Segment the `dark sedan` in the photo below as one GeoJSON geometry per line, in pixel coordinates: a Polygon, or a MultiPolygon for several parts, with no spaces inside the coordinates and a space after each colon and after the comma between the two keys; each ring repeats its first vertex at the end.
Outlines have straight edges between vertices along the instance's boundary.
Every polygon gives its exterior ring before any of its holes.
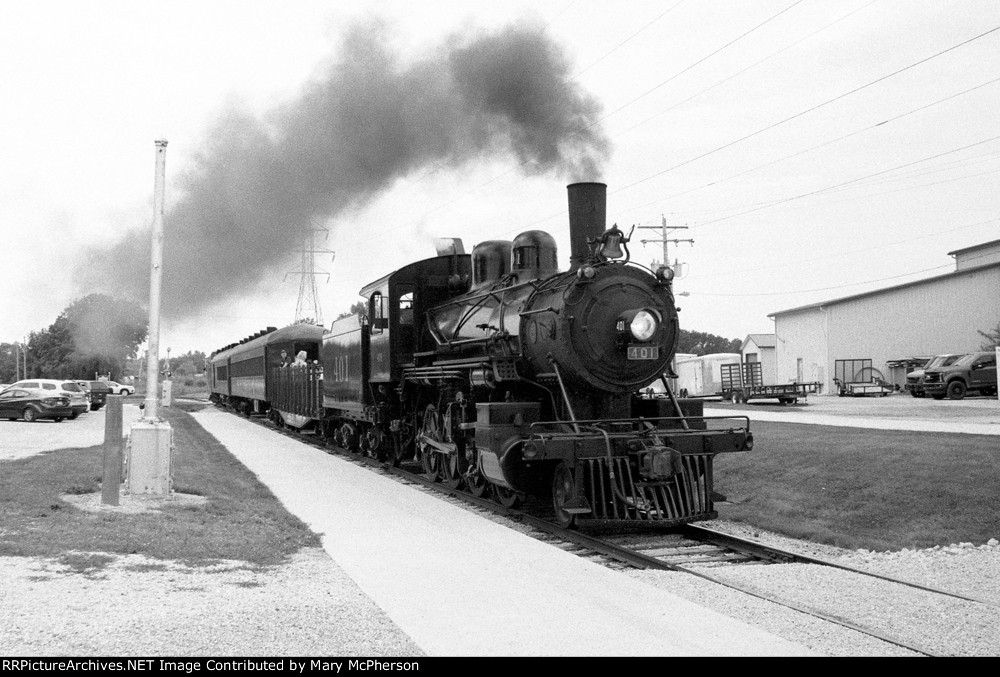
{"type": "Polygon", "coordinates": [[[67,397],[40,390],[32,390],[14,387],[0,392],[0,418],[6,418],[12,421],[22,417],[26,422],[31,422],[45,418],[51,419],[56,422],[60,422],[67,418],[73,417],[74,411],[67,397]]]}

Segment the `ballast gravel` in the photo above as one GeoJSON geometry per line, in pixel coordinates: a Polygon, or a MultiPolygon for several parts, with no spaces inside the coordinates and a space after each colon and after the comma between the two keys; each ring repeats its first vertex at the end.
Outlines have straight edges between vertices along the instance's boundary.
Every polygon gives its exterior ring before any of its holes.
{"type": "MultiPolygon", "coordinates": [[[[970,543],[895,552],[852,551],[790,539],[734,523],[716,521],[705,524],[711,528],[866,571],[974,598],[976,602],[955,599],[821,565],[795,564],[749,566],[729,565],[696,568],[701,572],[730,583],[746,586],[761,594],[773,595],[793,606],[841,618],[893,640],[937,656],[1000,656],[1000,543],[996,538],[978,546],[970,543]]],[[[631,571],[626,574],[695,602],[831,656],[911,656],[920,654],[892,643],[684,573],[653,571],[631,571]]]]}

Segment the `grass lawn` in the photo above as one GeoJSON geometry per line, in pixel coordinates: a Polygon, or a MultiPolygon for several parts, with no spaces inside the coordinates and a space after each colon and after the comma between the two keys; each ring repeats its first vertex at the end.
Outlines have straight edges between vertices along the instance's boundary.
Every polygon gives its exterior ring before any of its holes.
{"type": "Polygon", "coordinates": [[[755,443],[754,451],[744,454],[721,454],[715,457],[715,487],[731,501],[718,506],[720,518],[740,521],[783,534],[853,549],[889,550],[950,544],[965,541],[980,544],[999,536],[1000,501],[1000,437],[990,436],[875,430],[752,421],[755,443]]]}
{"type": "Polygon", "coordinates": [[[174,452],[172,458],[175,492],[205,496],[208,500],[202,505],[165,505],[161,512],[133,514],[85,511],[72,508],[59,496],[70,493],[82,494],[100,491],[103,446],[62,450],[2,463],[0,478],[0,555],[60,557],[72,565],[90,569],[101,564],[101,557],[82,558],[72,552],[126,554],[140,553],[149,557],[180,560],[193,564],[206,564],[223,559],[243,560],[252,565],[275,565],[302,547],[319,545],[319,538],[296,517],[287,512],[268,489],[184,411],[202,406],[176,402],[173,407],[160,407],[159,414],[170,423],[173,432],[174,452]]]}

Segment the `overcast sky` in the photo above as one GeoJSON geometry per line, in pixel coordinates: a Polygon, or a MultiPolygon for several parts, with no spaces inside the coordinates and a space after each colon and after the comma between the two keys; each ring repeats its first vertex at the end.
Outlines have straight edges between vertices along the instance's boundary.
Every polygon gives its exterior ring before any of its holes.
{"type": "Polygon", "coordinates": [[[668,256],[680,262],[681,327],[733,338],[774,331],[768,313],[942,274],[955,267],[947,252],[1000,238],[1000,3],[995,0],[747,0],[407,2],[284,1],[40,2],[5,3],[0,11],[0,267],[7,282],[0,297],[0,341],[11,342],[48,327],[73,300],[95,291],[126,290],[149,266],[137,253],[153,218],[154,139],[167,138],[165,230],[185,233],[163,273],[171,295],[160,331],[161,352],[211,351],[269,326],[286,326],[295,318],[303,233],[316,232],[315,262],[317,287],[325,325],[356,301],[360,287],[410,262],[434,255],[433,238],[460,237],[467,246],[540,228],[556,236],[564,266],[569,256],[565,185],[583,179],[608,184],[608,222],[634,231],[630,255],[644,265],[663,258],[660,224],[669,231],[668,256]],[[479,88],[498,91],[511,70],[557,106],[519,102],[544,120],[492,123],[479,88]],[[528,56],[504,67],[507,46],[528,56]]]}

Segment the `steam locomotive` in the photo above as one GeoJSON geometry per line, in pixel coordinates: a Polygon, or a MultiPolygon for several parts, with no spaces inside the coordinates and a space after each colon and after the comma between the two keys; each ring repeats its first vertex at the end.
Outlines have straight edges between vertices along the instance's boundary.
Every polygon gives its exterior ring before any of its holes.
{"type": "Polygon", "coordinates": [[[555,239],[545,231],[529,230],[512,239],[478,243],[469,256],[455,241],[435,257],[412,263],[362,288],[367,311],[335,320],[328,330],[307,323],[266,330],[211,354],[211,399],[246,414],[266,415],[280,425],[312,430],[338,446],[392,463],[419,462],[428,477],[513,506],[528,496],[550,501],[554,520],[567,527],[586,520],[645,520],[673,524],[713,518],[713,460],[716,453],[749,451],[754,443],[747,417],[703,417],[700,401],[675,398],[667,380],[679,333],[670,268],[651,270],[629,261],[628,236],[615,226],[605,230],[606,186],[600,182],[568,185],[571,254],[569,270],[559,271],[555,239]],[[306,365],[282,366],[280,352],[306,354],[306,365]],[[664,397],[642,395],[643,389],[659,378],[667,390],[664,397]]]}

